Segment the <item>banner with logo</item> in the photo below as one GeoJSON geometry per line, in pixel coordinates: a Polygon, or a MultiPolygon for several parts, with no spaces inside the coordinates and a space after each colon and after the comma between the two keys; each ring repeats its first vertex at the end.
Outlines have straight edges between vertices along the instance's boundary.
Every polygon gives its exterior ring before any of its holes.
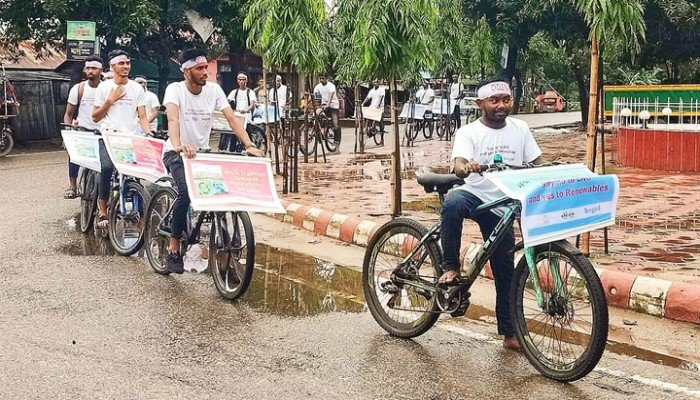
{"type": "Polygon", "coordinates": [[[449,108],[448,105],[448,99],[437,99],[433,102],[432,109],[432,114],[440,114],[445,115],[454,113],[455,108],[457,105],[459,100],[449,100],[449,108]]]}
{"type": "Polygon", "coordinates": [[[89,56],[97,53],[96,48],[96,23],[92,21],[66,21],[67,28],[66,37],[67,46],[66,59],[84,59],[89,56]]]}
{"type": "Polygon", "coordinates": [[[218,154],[197,154],[195,158],[191,159],[184,158],[185,173],[189,195],[193,209],[199,211],[239,211],[281,213],[286,212],[278,197],[273,178],[270,159],[218,154]]]}
{"type": "Polygon", "coordinates": [[[422,120],[428,108],[427,105],[411,103],[405,103],[399,116],[399,118],[412,118],[418,120],[422,120]],[[411,109],[413,106],[413,116],[411,116],[411,109]]]}
{"type": "Polygon", "coordinates": [[[120,174],[131,176],[153,182],[157,181],[159,178],[167,176],[167,172],[163,162],[164,147],[165,141],[149,137],[119,134],[111,134],[104,131],[103,135],[106,149],[115,167],[120,174]]]}
{"type": "Polygon", "coordinates": [[[519,200],[522,205],[521,221],[523,232],[523,239],[526,246],[533,246],[558,240],[614,224],[619,190],[619,182],[616,175],[598,175],[592,172],[583,164],[566,165],[516,170],[486,174],[484,175],[509,197],[519,200]]]}
{"type": "Polygon", "coordinates": [[[99,144],[100,136],[93,133],[68,130],[62,130],[61,133],[65,147],[70,157],[71,162],[94,171],[101,172],[101,165],[99,149],[99,144]]]}

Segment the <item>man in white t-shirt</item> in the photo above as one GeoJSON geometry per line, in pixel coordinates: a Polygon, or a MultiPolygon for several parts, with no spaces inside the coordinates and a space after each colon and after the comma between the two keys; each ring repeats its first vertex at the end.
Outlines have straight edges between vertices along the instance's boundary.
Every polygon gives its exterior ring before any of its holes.
{"type": "MultiPolygon", "coordinates": [[[[240,118],[243,123],[244,129],[252,120],[252,113],[256,106],[257,97],[254,91],[247,87],[248,79],[247,75],[240,71],[237,75],[237,83],[238,87],[230,92],[227,99],[236,117],[240,118]]],[[[218,147],[220,151],[230,149],[232,142],[232,136],[228,133],[222,132],[220,138],[218,147]]]]}
{"type": "MultiPolygon", "coordinates": [[[[109,53],[109,63],[114,74],[113,78],[102,82],[96,90],[92,117],[95,122],[99,124],[101,132],[112,131],[127,134],[135,134],[138,126],[145,132],[150,132],[150,126],[146,115],[145,104],[145,94],[143,89],[140,85],[129,78],[131,66],[129,54],[120,50],[116,50],[109,53]]],[[[104,229],[108,226],[107,211],[107,203],[109,196],[109,185],[114,167],[103,143],[100,142],[101,173],[97,183],[98,189],[98,212],[97,227],[104,229]]]]}
{"type": "Polygon", "coordinates": [[[326,115],[330,117],[333,125],[334,133],[334,138],[337,145],[336,150],[340,148],[339,144],[341,140],[341,131],[339,125],[339,101],[336,87],[333,83],[328,81],[328,77],[325,75],[320,75],[320,83],[317,84],[314,89],[314,94],[316,98],[320,98],[322,106],[326,115]]]}
{"type": "MultiPolygon", "coordinates": [[[[154,93],[148,90],[147,83],[148,83],[146,77],[138,76],[133,80],[137,83],[141,85],[145,92],[145,99],[146,105],[145,105],[147,116],[148,121],[150,124],[150,132],[158,131],[158,112],[161,105],[159,101],[158,96],[154,93]]],[[[141,129],[137,129],[137,133],[144,136],[144,133],[141,129]]]]}
{"type": "MultiPolygon", "coordinates": [[[[180,244],[187,219],[187,213],[190,202],[188,195],[183,162],[180,153],[189,158],[195,158],[197,150],[208,147],[212,125],[212,112],[217,111],[222,112],[235,136],[243,143],[249,155],[263,157],[262,152],[253,144],[245,130],[241,119],[236,117],[222,89],[217,83],[207,82],[208,74],[206,53],[202,50],[190,49],[182,52],[179,57],[185,80],[170,84],[166,89],[163,101],[168,119],[169,137],[165,145],[164,163],[177,185],[177,197],[173,205],[172,224],[169,243],[169,253],[166,259],[166,268],[171,272],[180,273],[184,272],[183,257],[179,254],[180,244]]],[[[234,275],[228,279],[237,279],[234,275]]]]}
{"type": "Polygon", "coordinates": [[[457,128],[461,128],[461,117],[460,102],[464,95],[464,88],[463,84],[459,80],[459,75],[452,75],[452,82],[450,86],[450,99],[451,105],[455,103],[453,117],[455,119],[457,128]]]}
{"type": "Polygon", "coordinates": [[[378,109],[380,108],[384,108],[385,90],[384,88],[379,86],[379,81],[374,79],[373,85],[363,103],[363,106],[366,106],[369,101],[369,107],[378,109]]]}
{"type": "Polygon", "coordinates": [[[428,110],[432,110],[432,105],[434,101],[435,95],[434,91],[426,80],[422,86],[416,93],[416,99],[419,104],[426,105],[428,106],[428,110]]]}
{"type": "MultiPolygon", "coordinates": [[[[452,157],[455,175],[465,179],[465,184],[450,192],[443,202],[441,214],[441,237],[443,250],[442,275],[438,281],[447,284],[454,283],[460,276],[460,251],[463,220],[470,217],[472,210],[482,204],[505,196],[496,186],[483,176],[478,174],[480,165],[492,163],[496,154],[500,155],[504,164],[519,165],[526,163],[539,163],[542,152],[536,142],[526,122],[508,117],[512,106],[512,101],[510,85],[502,80],[491,80],[479,86],[476,102],[482,112],[481,118],[456,131],[452,157]]],[[[511,225],[507,230],[502,241],[498,244],[490,261],[496,284],[496,311],[499,334],[504,336],[504,348],[519,349],[509,311],[510,298],[509,293],[514,266],[513,251],[515,243],[513,229],[511,225]]],[[[479,225],[485,241],[502,217],[502,211],[498,209],[478,215],[473,218],[479,225]]]]}
{"type": "MultiPolygon", "coordinates": [[[[83,71],[87,80],[81,82],[75,85],[70,89],[63,121],[64,124],[78,126],[87,129],[99,129],[99,125],[92,120],[92,113],[94,100],[97,87],[100,83],[103,66],[103,61],[99,56],[93,55],[86,58],[83,71]],[[77,119],[74,119],[76,110],[78,112],[77,119]]],[[[77,195],[77,178],[79,169],[79,165],[69,162],[69,187],[64,194],[64,199],[74,199],[77,195]]]]}
{"type": "Polygon", "coordinates": [[[272,105],[276,105],[277,103],[276,99],[279,98],[278,108],[278,112],[281,118],[286,118],[285,110],[286,110],[287,99],[288,87],[282,83],[282,78],[280,75],[276,75],[276,89],[270,89],[268,99],[272,105]]]}

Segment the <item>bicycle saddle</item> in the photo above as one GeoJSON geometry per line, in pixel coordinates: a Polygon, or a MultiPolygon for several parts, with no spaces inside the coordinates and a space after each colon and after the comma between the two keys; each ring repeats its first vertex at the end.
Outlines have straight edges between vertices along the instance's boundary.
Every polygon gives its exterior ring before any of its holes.
{"type": "Polygon", "coordinates": [[[416,178],[418,183],[423,186],[426,193],[431,193],[436,191],[440,194],[446,194],[451,189],[456,186],[464,184],[464,180],[458,177],[454,174],[440,174],[423,171],[416,172],[416,178]]]}

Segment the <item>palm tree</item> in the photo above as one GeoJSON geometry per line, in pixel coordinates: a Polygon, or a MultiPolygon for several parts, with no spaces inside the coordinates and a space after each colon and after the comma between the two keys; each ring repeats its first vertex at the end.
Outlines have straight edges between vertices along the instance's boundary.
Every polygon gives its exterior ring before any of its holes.
{"type": "MultiPolygon", "coordinates": [[[[602,42],[619,47],[630,53],[637,53],[641,48],[640,44],[645,38],[645,26],[643,17],[644,9],[639,0],[576,0],[579,11],[583,13],[586,22],[590,29],[591,53],[590,94],[588,114],[586,164],[589,168],[594,171],[596,111],[598,107],[599,53],[599,43],[602,42]]],[[[589,254],[589,234],[585,233],[582,240],[582,250],[585,254],[589,254]]]]}

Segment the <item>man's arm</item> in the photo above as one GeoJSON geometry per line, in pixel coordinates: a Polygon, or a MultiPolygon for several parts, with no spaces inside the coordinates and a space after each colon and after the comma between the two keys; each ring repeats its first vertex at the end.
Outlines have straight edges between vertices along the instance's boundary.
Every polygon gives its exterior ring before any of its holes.
{"type": "Polygon", "coordinates": [[[192,147],[187,145],[183,146],[180,140],[179,111],[179,106],[172,103],[166,103],[166,113],[168,121],[168,135],[173,147],[176,152],[182,152],[186,158],[194,158],[196,154],[196,150],[192,147]]]}
{"type": "Polygon", "coordinates": [[[137,113],[140,126],[143,131],[146,135],[150,135],[151,130],[150,125],[150,123],[147,117],[146,112],[145,106],[140,106],[138,107],[137,108],[137,113]]]}
{"type": "Polygon", "coordinates": [[[110,91],[103,103],[99,106],[95,106],[93,111],[92,116],[94,122],[99,122],[108,112],[110,108],[113,104],[124,96],[126,92],[122,85],[119,85],[110,91]]]}
{"type": "Polygon", "coordinates": [[[453,170],[456,175],[460,178],[466,178],[470,173],[475,172],[480,172],[480,164],[473,161],[464,158],[458,157],[455,158],[453,170]]]}
{"type": "Polygon", "coordinates": [[[72,125],[73,121],[73,119],[76,107],[73,105],[67,102],[66,109],[63,119],[64,124],[71,125],[72,125]]]}
{"type": "Polygon", "coordinates": [[[152,107],[148,113],[148,115],[147,119],[149,123],[153,122],[156,118],[158,114],[158,107],[154,107],[153,109],[152,107]]]}
{"type": "Polygon", "coordinates": [[[243,124],[240,119],[235,116],[231,108],[229,107],[222,110],[223,114],[227,120],[234,134],[243,144],[248,154],[259,157],[263,157],[263,153],[254,145],[245,129],[244,130],[243,124]]]}

